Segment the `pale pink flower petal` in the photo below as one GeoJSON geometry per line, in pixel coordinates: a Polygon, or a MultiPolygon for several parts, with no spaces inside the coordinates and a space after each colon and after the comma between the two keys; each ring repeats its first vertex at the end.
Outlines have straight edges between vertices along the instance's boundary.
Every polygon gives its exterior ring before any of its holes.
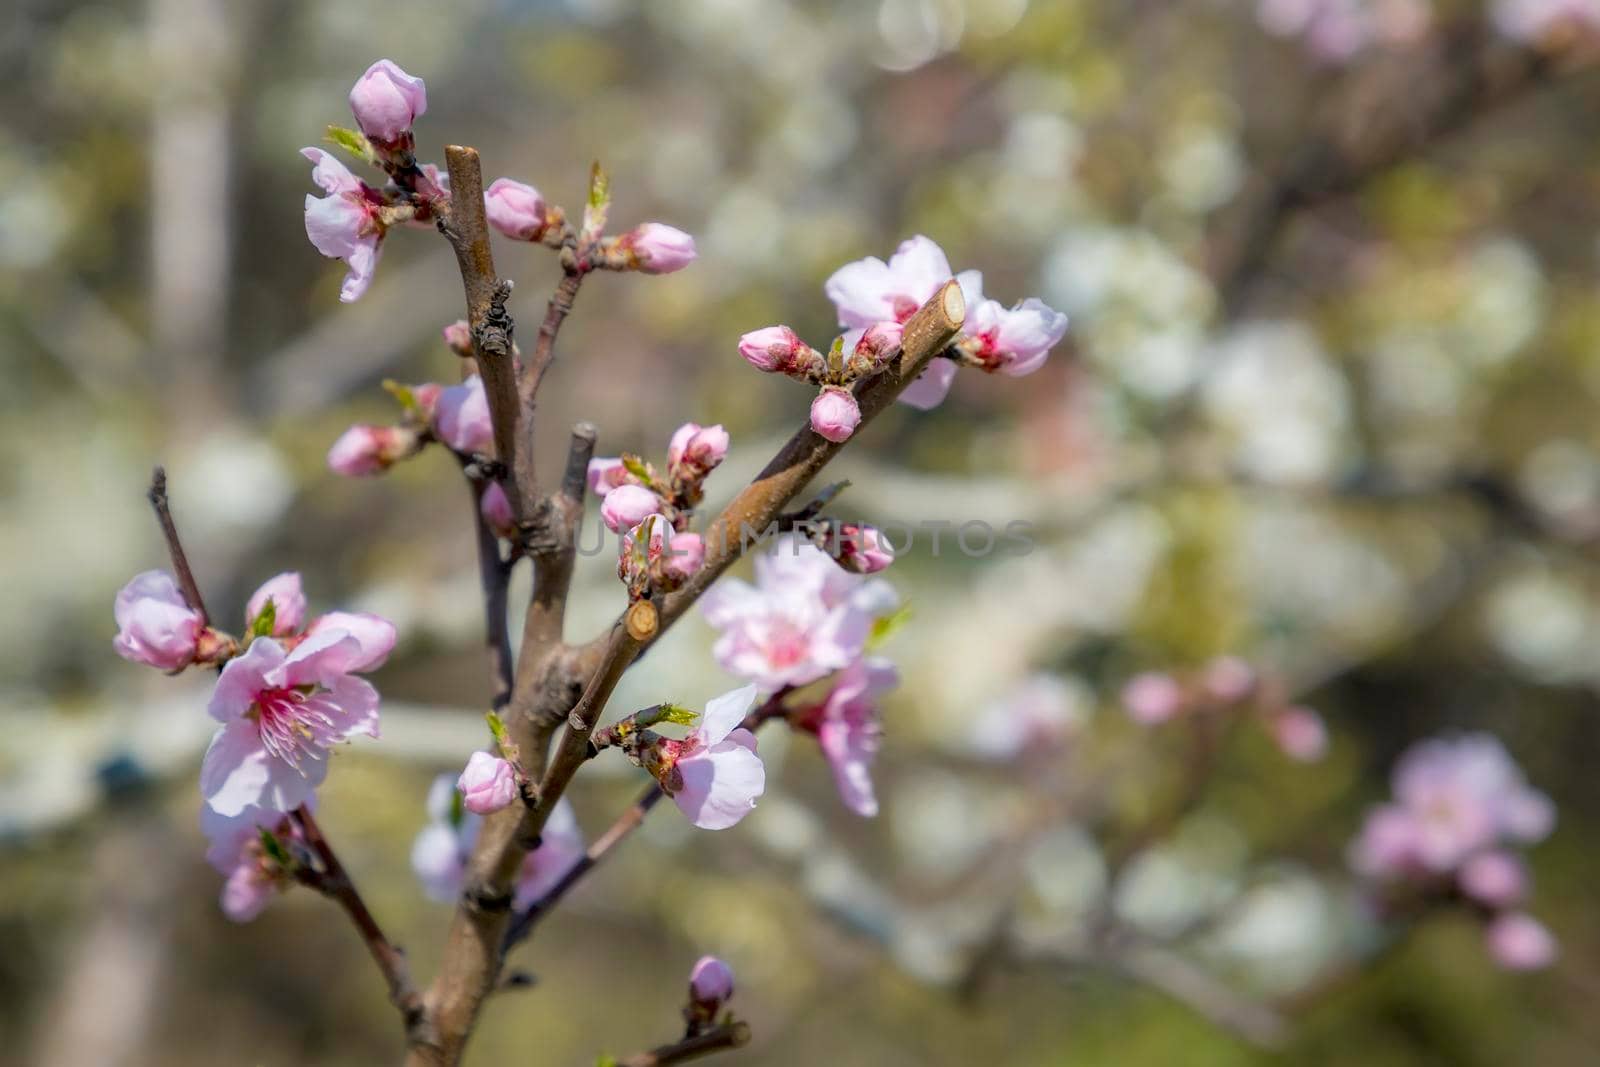
{"type": "Polygon", "coordinates": [[[724,740],[741,722],[754,705],[758,695],[757,685],[751,684],[723,694],[708,701],[699,725],[698,736],[704,745],[713,746],[724,740]]]}
{"type": "Polygon", "coordinates": [[[301,576],[296,572],[283,572],[264,583],[251,595],[246,608],[246,626],[250,625],[263,611],[270,599],[274,608],[274,625],[271,636],[286,636],[299,630],[304,622],[307,603],[302,587],[301,576]]]}
{"type": "Polygon", "coordinates": [[[1515,854],[1502,850],[1493,850],[1476,855],[1465,862],[1458,873],[1458,883],[1462,891],[1471,898],[1491,908],[1503,909],[1519,905],[1527,896],[1529,880],[1525,866],[1515,854]]]}
{"type": "Polygon", "coordinates": [[[545,897],[571,870],[584,856],[585,842],[571,805],[563,797],[551,811],[540,836],[540,845],[526,857],[520,871],[513,901],[514,908],[523,910],[545,897]]]}
{"type": "Polygon", "coordinates": [[[337,669],[354,673],[367,673],[383,666],[396,643],[397,635],[394,624],[374,614],[336,611],[321,615],[308,626],[307,637],[326,634],[336,631],[355,640],[359,649],[353,654],[346,647],[337,669]]]}
{"type": "Polygon", "coordinates": [[[735,825],[755,807],[757,798],[764,792],[765,778],[764,766],[756,753],[756,739],[747,729],[734,729],[722,742],[695,751],[677,760],[675,771],[681,778],[681,786],[672,795],[672,799],[694,825],[703,829],[723,829],[735,825]]]}
{"type": "Polygon", "coordinates": [[[398,427],[366,425],[358,424],[350,427],[331,446],[327,455],[327,463],[331,471],[346,476],[368,476],[383,472],[408,453],[413,443],[413,436],[398,427]]]}
{"type": "Polygon", "coordinates": [[[956,363],[949,359],[935,358],[917,378],[905,387],[897,397],[898,401],[918,410],[930,410],[941,404],[946,397],[956,377],[958,370],[956,363]]]}
{"type": "Polygon", "coordinates": [[[708,955],[700,958],[691,970],[690,981],[690,998],[698,1004],[710,1008],[713,1015],[734,993],[734,975],[728,965],[716,957],[708,955]]]}
{"type": "Polygon", "coordinates": [[[1322,718],[1312,709],[1296,706],[1284,710],[1273,717],[1270,724],[1273,738],[1281,751],[1292,759],[1303,762],[1315,762],[1323,758],[1328,748],[1328,734],[1322,718]]]}
{"type": "Polygon", "coordinates": [[[645,518],[659,513],[663,502],[650,490],[640,485],[624,484],[608,492],[602,504],[601,515],[606,527],[615,533],[638,526],[645,518]]]}
{"type": "Polygon", "coordinates": [[[670,537],[667,548],[668,554],[666,569],[671,577],[681,580],[685,580],[700,570],[704,563],[705,545],[701,535],[690,530],[670,537]]]}
{"type": "Polygon", "coordinates": [[[689,265],[696,257],[696,246],[692,236],[671,226],[653,222],[643,224],[623,236],[620,243],[623,248],[638,257],[638,269],[646,273],[659,274],[675,272],[689,265]]]}
{"type": "Polygon", "coordinates": [[[597,495],[603,497],[612,490],[630,482],[633,476],[629,473],[622,458],[607,458],[591,459],[586,473],[588,488],[597,495]]]}
{"type": "Polygon", "coordinates": [[[1142,725],[1151,726],[1170,721],[1182,711],[1186,696],[1180,684],[1170,675],[1159,672],[1142,672],[1129,680],[1122,690],[1121,700],[1131,718],[1142,725]]]}
{"type": "Polygon", "coordinates": [[[475,373],[458,385],[442,389],[435,412],[434,431],[441,441],[457,452],[471,454],[492,454],[494,446],[493,426],[486,394],[481,378],[475,373]]]}

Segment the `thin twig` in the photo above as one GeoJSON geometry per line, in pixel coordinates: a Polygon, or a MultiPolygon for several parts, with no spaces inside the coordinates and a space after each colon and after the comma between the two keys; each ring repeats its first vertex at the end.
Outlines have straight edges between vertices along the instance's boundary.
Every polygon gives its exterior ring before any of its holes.
{"type": "Polygon", "coordinates": [[[485,619],[485,636],[492,683],[492,707],[498,711],[509,703],[514,682],[514,666],[508,626],[508,589],[512,562],[502,557],[498,537],[490,527],[482,512],[482,502],[489,483],[479,479],[469,481],[471,489],[480,581],[483,596],[485,619]]]}
{"type": "Polygon", "coordinates": [[[161,528],[180,589],[189,607],[201,615],[203,624],[209,624],[209,616],[171,514],[168,500],[166,474],[163,466],[156,466],[153,471],[151,484],[147,495],[161,528]]]}
{"type": "Polygon", "coordinates": [[[723,1024],[694,1036],[685,1038],[677,1042],[634,1054],[615,1061],[618,1067],[663,1067],[687,1062],[720,1052],[742,1047],[749,1042],[751,1036],[749,1026],[741,1020],[723,1024]]]}
{"type": "Polygon", "coordinates": [[[321,866],[321,872],[307,872],[306,880],[309,884],[340,904],[353,922],[387,983],[391,1000],[400,1011],[410,1040],[425,1039],[426,1017],[422,998],[412,983],[404,953],[385,936],[324,835],[310,810],[302,805],[293,812],[293,817],[321,866]]]}

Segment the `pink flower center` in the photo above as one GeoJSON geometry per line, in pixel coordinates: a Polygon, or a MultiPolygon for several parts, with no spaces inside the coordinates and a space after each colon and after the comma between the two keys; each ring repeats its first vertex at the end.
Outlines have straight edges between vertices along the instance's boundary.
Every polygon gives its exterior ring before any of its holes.
{"type": "Polygon", "coordinates": [[[779,622],[775,627],[766,649],[767,660],[775,668],[786,668],[800,664],[809,658],[811,650],[807,632],[791,623],[779,622]]]}
{"type": "Polygon", "coordinates": [[[299,770],[302,760],[319,758],[324,750],[343,739],[333,717],[338,709],[324,694],[295,688],[266,689],[258,693],[253,711],[263,747],[268,753],[299,770]]]}
{"type": "Polygon", "coordinates": [[[920,304],[907,295],[900,294],[893,297],[892,307],[897,323],[904,324],[919,309],[920,304]]]}

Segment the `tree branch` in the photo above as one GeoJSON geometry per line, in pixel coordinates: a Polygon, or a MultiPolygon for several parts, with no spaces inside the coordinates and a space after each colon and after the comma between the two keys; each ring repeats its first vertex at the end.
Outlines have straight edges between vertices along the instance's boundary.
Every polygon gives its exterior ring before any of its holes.
{"type": "Polygon", "coordinates": [[[492,708],[502,710],[511,699],[515,672],[508,627],[508,589],[512,563],[502,558],[498,537],[483,516],[482,500],[489,483],[473,477],[469,482],[472,494],[474,525],[485,616],[485,637],[492,682],[492,708]]]}
{"type": "Polygon", "coordinates": [[[654,1049],[637,1053],[615,1061],[617,1067],[660,1067],[687,1062],[720,1052],[742,1047],[749,1042],[751,1036],[749,1026],[740,1020],[723,1024],[673,1044],[660,1046],[654,1049]]]}
{"type": "Polygon", "coordinates": [[[163,466],[156,466],[153,471],[151,484],[147,497],[155,513],[164,538],[179,587],[189,607],[202,615],[202,625],[209,625],[209,616],[171,515],[167,493],[166,474],[163,466]]]}
{"type": "Polygon", "coordinates": [[[302,880],[340,904],[354,924],[388,985],[390,999],[401,1012],[409,1040],[426,1039],[427,1021],[422,998],[412,983],[404,953],[384,935],[320,828],[309,808],[302,806],[293,811],[293,817],[321,865],[322,870],[304,872],[302,880]]]}
{"type": "Polygon", "coordinates": [[[440,215],[438,225],[455,252],[465,292],[474,355],[484,386],[491,415],[497,457],[510,473],[505,479],[505,488],[515,517],[527,522],[538,493],[533,461],[531,427],[521,422],[513,343],[514,324],[505,306],[511,290],[510,283],[499,279],[495,270],[484,203],[480,159],[474,148],[452,145],[446,147],[446,159],[451,185],[450,213],[440,215]]]}
{"type": "MultiPolygon", "coordinates": [[[[511,880],[585,754],[588,737],[618,679],[642,649],[686,610],[742,553],[741,530],[766,528],[841,448],[805,426],[799,430],[753,482],[723,511],[706,535],[706,563],[681,589],[665,599],[648,628],[635,610],[651,602],[641,601],[608,633],[569,655],[557,640],[545,644],[532,659],[526,634],[512,705],[530,763],[543,749],[543,741],[565,714],[569,724],[543,778],[536,804],[522,811],[507,809],[485,821],[469,862],[468,890],[457,908],[438,975],[427,997],[440,1040],[412,1046],[408,1064],[455,1064],[486,996],[495,987],[502,961],[500,950],[511,923],[511,880]],[[575,703],[569,694],[574,682],[583,687],[575,703]]],[[[952,279],[905,324],[900,355],[885,370],[856,389],[862,427],[883,411],[956,338],[966,312],[960,288],[952,279]]]]}

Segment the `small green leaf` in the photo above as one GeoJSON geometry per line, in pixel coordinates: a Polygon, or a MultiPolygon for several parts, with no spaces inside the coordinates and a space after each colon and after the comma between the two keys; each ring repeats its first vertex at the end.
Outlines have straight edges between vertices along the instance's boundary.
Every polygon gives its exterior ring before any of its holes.
{"type": "Polygon", "coordinates": [[[628,472],[648,483],[653,482],[653,474],[649,467],[637,456],[625,453],[620,459],[628,472]]]}
{"type": "Polygon", "coordinates": [[[608,175],[596,161],[592,167],[588,196],[581,228],[580,240],[585,243],[598,240],[605,228],[611,196],[608,175]]]}
{"type": "Polygon", "coordinates": [[[327,141],[343,149],[366,162],[371,162],[375,158],[370,145],[366,138],[357,131],[333,125],[329,125],[326,130],[325,136],[327,141]]]}
{"type": "Polygon", "coordinates": [[[449,821],[452,827],[459,828],[463,821],[465,812],[464,805],[464,799],[459,788],[452,788],[451,797],[451,805],[449,813],[449,821]]]}
{"type": "Polygon", "coordinates": [[[288,869],[292,868],[293,862],[292,858],[277,837],[265,828],[260,828],[259,832],[261,844],[266,855],[281,868],[288,869]]]}
{"type": "Polygon", "coordinates": [[[391,379],[385,379],[382,383],[382,387],[394,397],[408,415],[418,414],[419,409],[418,402],[414,390],[409,386],[391,379]]]}
{"type": "Polygon", "coordinates": [[[652,719],[650,724],[668,723],[687,727],[695,725],[701,715],[692,709],[686,707],[670,704],[662,704],[652,719]]]}
{"type": "Polygon", "coordinates": [[[250,638],[272,636],[275,627],[276,615],[275,600],[269,596],[261,610],[251,622],[247,633],[250,638]]]}
{"type": "Polygon", "coordinates": [[[875,620],[867,641],[868,647],[875,649],[880,646],[891,636],[905,625],[912,615],[911,605],[906,605],[891,614],[875,620]]]}
{"type": "Polygon", "coordinates": [[[596,1067],[618,1067],[618,1062],[615,1057],[609,1054],[601,1054],[596,1061],[596,1067]]]}

